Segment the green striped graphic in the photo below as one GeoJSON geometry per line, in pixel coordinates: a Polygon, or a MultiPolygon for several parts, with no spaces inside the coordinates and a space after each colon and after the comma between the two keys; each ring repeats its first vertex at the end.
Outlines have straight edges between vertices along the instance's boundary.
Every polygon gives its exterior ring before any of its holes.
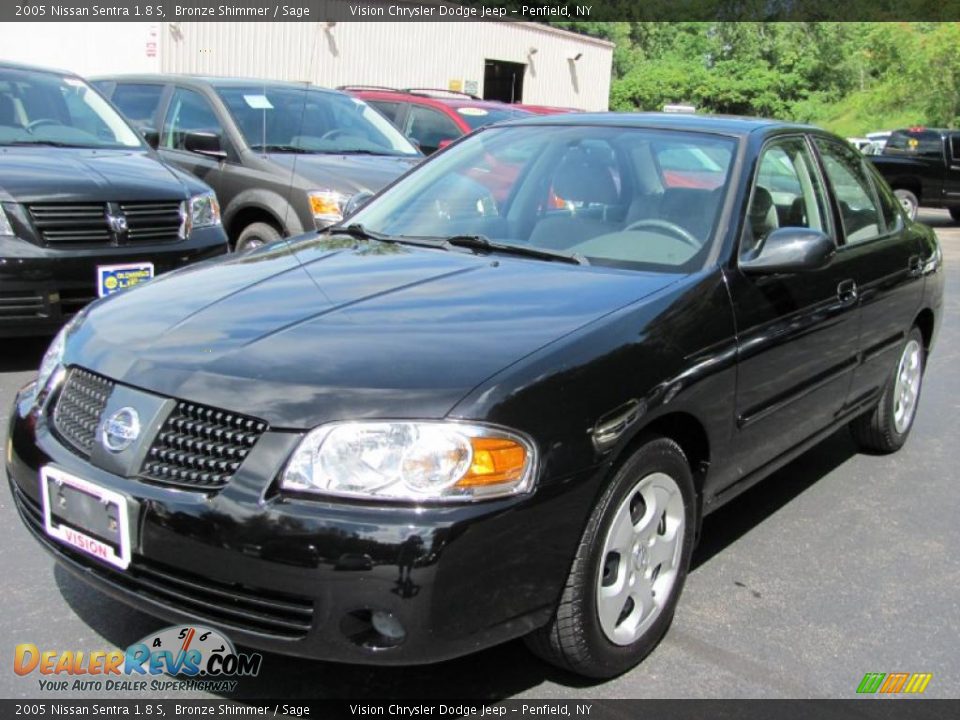
{"type": "Polygon", "coordinates": [[[866,673],[863,678],[856,691],[858,693],[876,693],[880,687],[887,673],[866,673]]]}

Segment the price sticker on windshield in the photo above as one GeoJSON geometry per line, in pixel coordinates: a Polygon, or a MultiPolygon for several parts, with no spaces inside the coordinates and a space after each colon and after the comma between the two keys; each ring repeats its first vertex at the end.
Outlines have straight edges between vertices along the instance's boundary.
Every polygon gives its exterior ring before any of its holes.
{"type": "Polygon", "coordinates": [[[273,106],[265,95],[243,95],[244,99],[249,106],[254,109],[273,109],[273,106]]]}

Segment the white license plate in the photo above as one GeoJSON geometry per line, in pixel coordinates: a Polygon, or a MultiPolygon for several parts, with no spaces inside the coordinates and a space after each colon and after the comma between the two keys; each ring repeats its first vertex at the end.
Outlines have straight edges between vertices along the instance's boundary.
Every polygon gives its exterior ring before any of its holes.
{"type": "Polygon", "coordinates": [[[98,297],[103,297],[132,287],[153,278],[155,273],[154,266],[152,262],[141,262],[124,264],[96,266],[98,297]]]}
{"type": "Polygon", "coordinates": [[[126,498],[118,493],[68,473],[54,466],[43,466],[40,472],[41,494],[45,531],[48,536],[109,564],[125,570],[130,562],[130,532],[126,498]]]}

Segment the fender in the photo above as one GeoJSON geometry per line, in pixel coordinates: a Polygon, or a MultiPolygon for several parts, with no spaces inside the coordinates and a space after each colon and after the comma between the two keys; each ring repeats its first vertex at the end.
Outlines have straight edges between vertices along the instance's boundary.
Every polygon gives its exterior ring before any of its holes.
{"type": "Polygon", "coordinates": [[[223,222],[226,227],[230,228],[237,215],[243,211],[252,208],[259,209],[272,217],[281,228],[285,236],[290,236],[301,234],[305,231],[296,208],[281,194],[271,190],[262,188],[251,188],[240,193],[234,197],[223,211],[223,222]]]}

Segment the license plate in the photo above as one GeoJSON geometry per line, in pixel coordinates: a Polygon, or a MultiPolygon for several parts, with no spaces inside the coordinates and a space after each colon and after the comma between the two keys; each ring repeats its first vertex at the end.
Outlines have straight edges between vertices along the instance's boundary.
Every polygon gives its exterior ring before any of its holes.
{"type": "Polygon", "coordinates": [[[130,561],[130,536],[126,498],[120,494],[51,466],[41,467],[40,480],[45,531],[48,536],[107,563],[126,570],[130,561]]]}
{"type": "Polygon", "coordinates": [[[153,278],[155,273],[153,263],[149,262],[97,266],[97,282],[98,296],[103,297],[129,288],[153,278]]]}

